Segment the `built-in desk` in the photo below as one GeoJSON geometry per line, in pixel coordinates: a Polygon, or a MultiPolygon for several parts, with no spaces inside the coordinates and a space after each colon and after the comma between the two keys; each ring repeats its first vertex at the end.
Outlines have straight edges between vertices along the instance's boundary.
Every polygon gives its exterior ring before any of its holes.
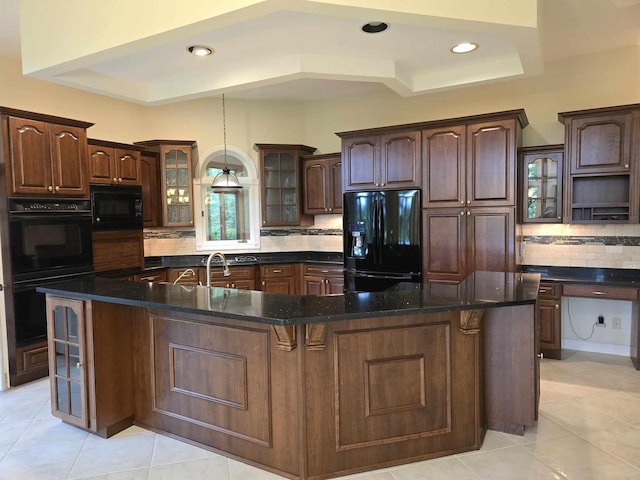
{"type": "MultiPolygon", "coordinates": [[[[560,296],[632,301],[630,357],[636,370],[640,370],[640,331],[639,327],[640,317],[639,301],[640,271],[631,269],[617,269],[564,267],[522,266],[521,271],[531,273],[540,273],[542,281],[540,289],[557,286],[554,294],[559,301],[560,296]]],[[[558,335],[550,352],[552,358],[560,358],[560,324],[549,326],[555,330],[549,336],[558,335]]],[[[549,308],[559,308],[559,304],[551,304],[549,308]]],[[[561,321],[559,311],[556,317],[557,323],[561,321]]],[[[540,303],[542,309],[546,308],[543,299],[540,303]]],[[[543,298],[546,291],[541,293],[541,298],[543,298]]]]}

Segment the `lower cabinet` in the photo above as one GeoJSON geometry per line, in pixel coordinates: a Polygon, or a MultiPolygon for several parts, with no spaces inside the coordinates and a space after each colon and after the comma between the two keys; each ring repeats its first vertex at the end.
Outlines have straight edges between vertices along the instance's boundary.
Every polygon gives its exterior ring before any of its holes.
{"type": "Polygon", "coordinates": [[[333,266],[309,264],[303,264],[303,283],[302,294],[309,295],[340,294],[344,292],[344,279],[343,268],[340,266],[333,266]]]}
{"type": "MultiPolygon", "coordinates": [[[[248,290],[256,290],[255,270],[255,266],[233,266],[229,267],[230,275],[225,277],[223,273],[222,267],[218,265],[211,266],[211,272],[210,276],[211,280],[211,286],[215,287],[230,288],[248,290]]],[[[206,268],[201,269],[201,283],[206,286],[206,268]]]]}
{"type": "Polygon", "coordinates": [[[554,284],[547,282],[541,282],[539,287],[538,298],[538,308],[540,351],[544,357],[561,360],[561,306],[562,285],[554,284]]]}
{"type": "Polygon", "coordinates": [[[423,268],[425,280],[446,283],[456,283],[463,280],[473,271],[514,271],[516,266],[515,257],[515,209],[511,207],[475,207],[471,208],[436,208],[423,210],[423,268]]]}
{"type": "Polygon", "coordinates": [[[169,268],[167,271],[167,281],[173,283],[183,285],[193,285],[204,284],[204,282],[200,283],[201,275],[200,269],[197,267],[188,267],[186,268],[169,268]]]}
{"type": "Polygon", "coordinates": [[[260,290],[266,292],[272,293],[293,294],[298,294],[297,283],[296,264],[276,264],[272,265],[264,265],[260,266],[260,290]]]}
{"type": "Polygon", "coordinates": [[[132,425],[134,416],[132,328],[135,311],[125,306],[104,304],[48,295],[46,299],[52,414],[66,422],[94,432],[103,437],[108,437],[132,425]]]}

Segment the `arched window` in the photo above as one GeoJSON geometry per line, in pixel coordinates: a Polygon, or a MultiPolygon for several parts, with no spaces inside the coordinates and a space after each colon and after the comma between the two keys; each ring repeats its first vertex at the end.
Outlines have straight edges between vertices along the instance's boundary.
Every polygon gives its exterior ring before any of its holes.
{"type": "Polygon", "coordinates": [[[215,176],[223,170],[225,163],[223,147],[216,147],[205,154],[201,163],[198,176],[194,181],[195,190],[200,192],[195,203],[196,211],[196,250],[242,250],[259,248],[259,199],[257,171],[251,158],[241,150],[227,146],[226,165],[237,177],[243,188],[233,192],[214,192],[210,187],[215,176]]]}

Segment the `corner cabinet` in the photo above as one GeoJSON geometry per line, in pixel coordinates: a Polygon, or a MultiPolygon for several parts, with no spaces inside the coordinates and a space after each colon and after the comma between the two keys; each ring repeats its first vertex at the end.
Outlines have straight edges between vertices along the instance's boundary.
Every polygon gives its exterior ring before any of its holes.
{"type": "Polygon", "coordinates": [[[109,437],[133,424],[134,406],[134,387],[131,366],[133,362],[133,315],[127,307],[55,296],[48,294],[46,298],[52,414],[63,421],[96,433],[103,437],[109,437]]]}
{"type": "Polygon", "coordinates": [[[326,214],[335,214],[342,213],[342,162],[340,153],[330,153],[330,154],[307,156],[303,158],[303,181],[304,213],[309,215],[326,214]]]}
{"type": "Polygon", "coordinates": [[[143,227],[158,227],[162,225],[162,211],[160,185],[160,170],[159,153],[150,151],[142,151],[140,158],[140,166],[142,190],[143,222],[143,227]]]}
{"type": "Polygon", "coordinates": [[[562,223],[563,160],[564,156],[564,145],[550,145],[549,146],[527,147],[519,148],[520,184],[521,197],[520,202],[520,220],[524,223],[562,223]]]}
{"type": "Polygon", "coordinates": [[[337,133],[342,138],[343,184],[343,191],[375,190],[409,188],[419,188],[421,180],[421,132],[413,130],[385,131],[380,132],[376,129],[377,134],[367,131],[337,133]]]}
{"type": "Polygon", "coordinates": [[[162,226],[194,226],[193,199],[193,192],[192,151],[196,144],[191,140],[151,140],[149,141],[133,142],[137,145],[145,146],[150,150],[159,153],[160,169],[160,188],[162,203],[162,226]]]}
{"type": "Polygon", "coordinates": [[[301,166],[301,156],[313,154],[315,148],[302,145],[262,144],[255,144],[254,148],[259,154],[261,181],[262,227],[285,226],[307,226],[313,224],[313,218],[302,213],[303,207],[301,166]]]}
{"type": "Polygon", "coordinates": [[[565,171],[566,185],[564,199],[564,223],[637,223],[639,219],[638,190],[638,168],[637,161],[640,138],[640,104],[559,113],[558,118],[565,126],[565,171]]]}
{"type": "Polygon", "coordinates": [[[89,197],[89,186],[87,168],[87,142],[86,129],[93,124],[84,122],[0,107],[3,143],[7,146],[4,151],[9,157],[5,157],[7,193],[13,195],[89,197]]]}
{"type": "Polygon", "coordinates": [[[140,159],[142,147],[94,139],[88,139],[88,146],[89,170],[89,182],[96,184],[129,185],[142,185],[141,167],[141,161],[140,159]]]}

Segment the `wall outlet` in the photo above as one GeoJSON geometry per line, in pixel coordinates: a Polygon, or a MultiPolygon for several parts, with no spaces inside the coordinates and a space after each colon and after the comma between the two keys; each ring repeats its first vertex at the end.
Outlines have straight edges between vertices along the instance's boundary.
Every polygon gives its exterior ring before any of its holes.
{"type": "Polygon", "coordinates": [[[617,317],[613,317],[612,320],[612,328],[615,329],[621,329],[621,318],[617,317]]]}

